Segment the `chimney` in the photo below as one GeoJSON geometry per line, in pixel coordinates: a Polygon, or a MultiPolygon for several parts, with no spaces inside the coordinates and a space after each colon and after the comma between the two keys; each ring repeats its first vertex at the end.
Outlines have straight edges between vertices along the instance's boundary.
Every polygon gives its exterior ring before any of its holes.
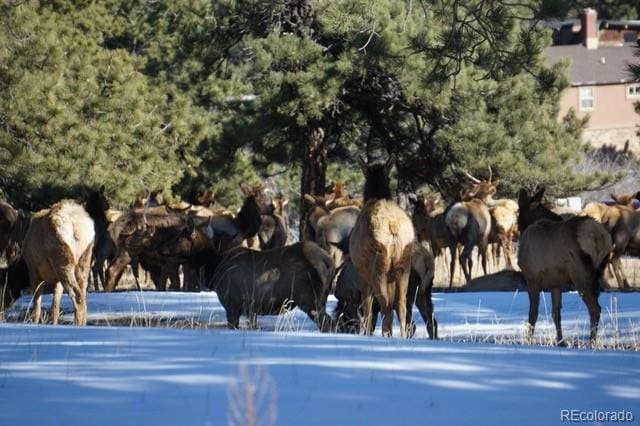
{"type": "Polygon", "coordinates": [[[587,8],[583,10],[581,23],[582,25],[582,30],[583,44],[589,49],[598,49],[598,39],[597,16],[597,12],[593,9],[587,8]]]}

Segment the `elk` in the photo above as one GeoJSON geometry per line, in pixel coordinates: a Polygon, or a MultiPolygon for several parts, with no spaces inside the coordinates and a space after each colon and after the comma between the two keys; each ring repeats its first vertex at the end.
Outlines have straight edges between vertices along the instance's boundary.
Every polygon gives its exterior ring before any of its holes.
{"type": "Polygon", "coordinates": [[[392,154],[386,162],[367,165],[362,157],[358,157],[358,162],[365,176],[364,195],[364,205],[358,216],[350,237],[349,252],[358,275],[358,282],[362,297],[362,330],[367,334],[372,334],[372,302],[375,297],[383,316],[382,333],[386,336],[392,336],[392,318],[394,306],[400,325],[400,331],[402,338],[407,336],[406,311],[406,300],[411,264],[412,245],[415,235],[411,219],[392,199],[389,178],[389,174],[396,158],[392,154]]]}
{"type": "Polygon", "coordinates": [[[19,219],[18,211],[12,207],[9,203],[0,200],[0,256],[8,249],[11,242],[11,237],[14,227],[19,219]]]}
{"type": "Polygon", "coordinates": [[[507,268],[513,269],[512,248],[512,242],[517,232],[517,221],[518,205],[515,201],[508,199],[494,199],[493,197],[497,191],[498,181],[492,181],[492,172],[489,166],[489,179],[486,181],[479,180],[465,171],[465,175],[474,183],[470,189],[466,191],[462,198],[463,201],[469,201],[474,198],[482,200],[488,206],[491,219],[491,223],[489,237],[489,243],[493,244],[494,249],[493,251],[494,263],[498,264],[501,248],[504,253],[507,268]]]}
{"type": "Polygon", "coordinates": [[[259,246],[261,250],[285,246],[288,238],[288,216],[286,210],[288,199],[282,194],[272,199],[273,212],[269,214],[262,214],[262,224],[258,233],[259,246]]]}
{"type": "Polygon", "coordinates": [[[111,236],[117,243],[117,256],[107,269],[105,291],[113,291],[126,265],[134,258],[140,258],[141,262],[151,268],[155,275],[154,282],[159,289],[165,288],[163,274],[175,272],[185,259],[179,256],[169,257],[162,253],[172,250],[168,247],[178,242],[191,223],[206,221],[206,232],[216,251],[221,252],[238,245],[257,234],[261,223],[259,196],[251,191],[236,216],[226,215],[211,216],[207,218],[198,218],[192,215],[176,212],[168,212],[164,207],[131,210],[123,215],[110,229],[111,236]]]}
{"type": "Polygon", "coordinates": [[[601,222],[610,233],[614,245],[611,260],[611,265],[619,287],[623,289],[629,289],[630,285],[621,264],[621,256],[629,249],[636,249],[640,248],[640,212],[628,206],[617,206],[609,206],[603,213],[601,218],[601,222]]]}
{"type": "Polygon", "coordinates": [[[251,327],[257,327],[257,315],[278,314],[288,302],[291,307],[298,307],[307,314],[322,331],[329,331],[332,327],[332,322],[326,311],[326,302],[335,270],[333,262],[327,253],[314,243],[309,241],[305,241],[288,246],[261,251],[257,251],[242,247],[235,248],[226,253],[211,280],[212,285],[226,311],[229,328],[238,328],[241,315],[249,316],[251,327]]]}
{"type": "Polygon", "coordinates": [[[114,247],[113,242],[108,232],[109,220],[107,216],[110,206],[105,194],[105,187],[103,186],[97,191],[90,191],[85,204],[85,208],[91,217],[94,218],[94,226],[95,238],[92,255],[92,261],[91,274],[93,281],[94,290],[98,291],[98,279],[103,286],[105,281],[104,272],[104,264],[112,253],[114,247]]]}
{"type": "Polygon", "coordinates": [[[54,293],[51,309],[51,319],[54,325],[58,323],[60,302],[63,290],[69,295],[74,306],[74,325],[85,325],[87,320],[87,308],[86,304],[87,284],[95,235],[94,221],[83,207],[70,200],[62,200],[48,209],[34,213],[24,239],[23,248],[23,255],[29,271],[30,287],[34,294],[32,315],[33,323],[39,323],[41,314],[41,296],[45,290],[52,289],[54,293]]]}
{"type": "Polygon", "coordinates": [[[20,296],[22,291],[29,287],[29,271],[25,261],[22,257],[20,257],[11,261],[6,268],[0,268],[0,319],[4,318],[3,317],[4,310],[12,305],[20,296]]]}
{"type": "MultiPolygon", "coordinates": [[[[434,257],[430,250],[418,242],[414,242],[412,251],[411,264],[411,271],[407,294],[407,323],[410,327],[408,332],[412,337],[415,332],[415,325],[412,321],[412,305],[416,305],[425,323],[429,337],[437,340],[437,322],[433,313],[432,291],[434,274],[434,257]]],[[[357,274],[351,260],[347,259],[337,279],[335,295],[338,300],[335,312],[335,321],[337,321],[337,331],[342,332],[359,332],[360,328],[359,317],[359,308],[361,304],[361,293],[358,287],[357,274]]],[[[375,323],[380,307],[374,302],[372,316],[372,330],[375,329],[375,323]]]]}
{"type": "Polygon", "coordinates": [[[425,198],[421,193],[414,202],[414,209],[412,219],[418,241],[425,241],[429,243],[434,257],[440,257],[449,246],[449,241],[450,235],[447,227],[443,210],[437,207],[438,201],[438,197],[431,197],[425,198]]]}
{"type": "Polygon", "coordinates": [[[561,328],[561,309],[562,287],[566,282],[571,282],[579,292],[589,311],[591,327],[590,340],[595,341],[601,310],[598,300],[601,286],[605,280],[603,274],[607,265],[612,246],[611,236],[601,224],[588,217],[576,217],[564,220],[542,203],[545,187],[541,187],[533,196],[529,196],[526,190],[521,189],[518,198],[519,209],[518,224],[521,235],[518,256],[518,262],[527,285],[530,302],[529,317],[529,339],[532,339],[538,314],[540,291],[545,290],[552,290],[552,314],[556,330],[556,341],[559,346],[565,346],[561,328]]]}
{"type": "Polygon", "coordinates": [[[468,201],[453,202],[445,211],[445,221],[450,234],[449,246],[451,258],[450,267],[450,282],[449,287],[452,288],[455,271],[456,251],[458,244],[462,245],[463,249],[459,257],[460,263],[467,282],[471,280],[471,273],[473,264],[472,255],[473,248],[477,245],[484,273],[487,274],[486,254],[491,224],[491,217],[487,205],[482,201],[478,199],[472,199],[468,201]]]}
{"type": "Polygon", "coordinates": [[[330,187],[328,192],[326,196],[326,207],[330,210],[340,207],[351,206],[362,207],[362,199],[358,198],[353,198],[347,193],[346,188],[346,182],[342,181],[335,181],[330,187]]]}

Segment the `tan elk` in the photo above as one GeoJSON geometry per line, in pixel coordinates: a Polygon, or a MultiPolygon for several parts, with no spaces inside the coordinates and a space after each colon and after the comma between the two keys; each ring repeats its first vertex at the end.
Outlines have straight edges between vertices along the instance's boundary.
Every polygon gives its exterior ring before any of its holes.
{"type": "Polygon", "coordinates": [[[581,295],[589,311],[591,328],[590,340],[595,341],[601,310],[598,299],[604,280],[603,274],[608,262],[612,246],[611,236],[601,224],[589,217],[576,217],[564,220],[543,204],[544,186],[531,197],[524,189],[520,190],[518,200],[519,207],[518,224],[521,233],[518,262],[527,285],[530,300],[529,319],[529,338],[532,338],[538,315],[540,291],[551,290],[553,307],[552,314],[557,334],[556,339],[558,345],[562,346],[567,345],[562,336],[560,312],[561,308],[562,288],[566,283],[572,283],[581,295]]]}
{"type": "Polygon", "coordinates": [[[50,208],[33,214],[23,245],[23,255],[29,271],[31,289],[34,293],[32,316],[34,323],[39,323],[41,314],[41,296],[45,290],[52,289],[54,294],[51,309],[51,319],[54,325],[58,322],[60,302],[63,290],[69,295],[74,306],[74,325],[85,325],[87,320],[87,309],[86,300],[88,279],[95,233],[93,220],[82,206],[70,200],[64,200],[55,204],[50,208]]]}
{"type": "Polygon", "coordinates": [[[630,285],[622,267],[621,258],[628,249],[640,249],[640,211],[637,211],[630,207],[617,205],[608,207],[603,213],[601,218],[601,222],[610,233],[614,244],[611,261],[611,265],[619,287],[623,289],[629,289],[630,285]]]}
{"type": "Polygon", "coordinates": [[[406,300],[411,263],[412,244],[415,238],[413,224],[405,211],[392,201],[389,176],[395,158],[392,154],[386,162],[367,165],[363,158],[359,157],[358,162],[365,175],[364,198],[365,203],[357,219],[350,238],[349,253],[358,274],[358,281],[362,296],[362,329],[366,334],[371,334],[372,314],[372,302],[375,297],[383,316],[382,334],[391,337],[394,306],[400,325],[401,337],[407,337],[406,310],[406,300]]]}

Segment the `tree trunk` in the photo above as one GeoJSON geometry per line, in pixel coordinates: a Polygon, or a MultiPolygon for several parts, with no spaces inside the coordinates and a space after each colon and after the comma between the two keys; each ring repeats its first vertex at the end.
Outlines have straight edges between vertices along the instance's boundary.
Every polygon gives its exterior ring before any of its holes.
{"type": "Polygon", "coordinates": [[[309,126],[306,137],[302,168],[300,208],[300,216],[299,237],[301,241],[305,239],[306,231],[306,219],[308,207],[304,200],[304,194],[320,195],[324,195],[325,187],[325,177],[327,165],[327,152],[324,129],[318,125],[309,126]]]}

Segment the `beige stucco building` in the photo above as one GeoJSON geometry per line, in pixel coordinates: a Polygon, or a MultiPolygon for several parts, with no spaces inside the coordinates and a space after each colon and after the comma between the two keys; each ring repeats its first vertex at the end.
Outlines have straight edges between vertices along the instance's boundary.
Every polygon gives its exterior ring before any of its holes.
{"type": "Polygon", "coordinates": [[[628,70],[629,63],[640,63],[640,57],[634,56],[634,51],[638,51],[637,37],[640,21],[598,21],[594,11],[587,8],[580,22],[572,25],[565,30],[580,34],[580,44],[554,45],[545,51],[550,64],[567,59],[570,63],[568,74],[571,86],[562,93],[559,118],[560,121],[570,109],[574,109],[579,117],[589,116],[589,122],[583,136],[584,140],[594,146],[612,145],[621,150],[626,146],[636,154],[640,154],[640,138],[637,133],[640,129],[640,115],[635,110],[635,104],[640,101],[640,83],[634,81],[628,70]]]}

